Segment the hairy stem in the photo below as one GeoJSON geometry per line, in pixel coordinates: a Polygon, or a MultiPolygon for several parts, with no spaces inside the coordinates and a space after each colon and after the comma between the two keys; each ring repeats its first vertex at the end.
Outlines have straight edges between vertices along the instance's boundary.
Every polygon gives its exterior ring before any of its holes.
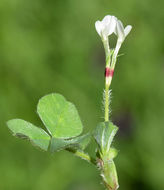
{"type": "Polygon", "coordinates": [[[105,121],[109,121],[109,85],[106,84],[105,87],[105,121]]]}

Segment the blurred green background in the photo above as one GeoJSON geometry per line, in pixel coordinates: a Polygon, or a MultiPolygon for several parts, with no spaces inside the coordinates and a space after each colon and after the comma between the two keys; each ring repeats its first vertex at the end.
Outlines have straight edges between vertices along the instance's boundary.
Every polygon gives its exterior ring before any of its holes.
{"type": "MultiPolygon", "coordinates": [[[[115,145],[120,151],[118,156],[115,160],[117,166],[121,190],[164,190],[164,88],[164,13],[163,9],[164,1],[142,0],[144,1],[133,0],[64,0],[0,0],[0,7],[0,190],[104,190],[100,182],[101,178],[96,168],[64,151],[53,155],[38,150],[28,142],[13,137],[6,126],[6,121],[13,118],[21,118],[32,122],[41,127],[41,123],[36,113],[36,106],[39,98],[48,93],[57,92],[62,94],[77,107],[86,131],[92,130],[98,122],[103,121],[102,104],[102,94],[104,86],[104,52],[100,38],[96,32],[94,26],[95,21],[102,18],[107,14],[116,15],[125,25],[130,24],[134,27],[122,46],[120,53],[125,53],[118,60],[112,86],[113,94],[111,119],[121,128],[115,140],[115,145]]],[[[111,38],[113,45],[116,39],[111,38]]]]}

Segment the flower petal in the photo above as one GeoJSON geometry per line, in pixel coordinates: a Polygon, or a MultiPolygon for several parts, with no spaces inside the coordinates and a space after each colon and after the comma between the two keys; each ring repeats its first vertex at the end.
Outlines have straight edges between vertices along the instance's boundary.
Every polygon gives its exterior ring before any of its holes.
{"type": "Polygon", "coordinates": [[[108,15],[104,17],[102,21],[102,26],[103,28],[102,32],[104,36],[104,37],[108,37],[108,33],[110,25],[111,20],[111,16],[109,15],[108,15]]]}
{"type": "Polygon", "coordinates": [[[104,17],[102,21],[102,25],[104,26],[108,26],[111,20],[111,17],[113,16],[108,15],[104,17]]]}
{"type": "Polygon", "coordinates": [[[110,22],[108,28],[108,35],[110,35],[114,32],[116,27],[117,19],[115,16],[111,16],[110,22]]]}
{"type": "Polygon", "coordinates": [[[118,37],[118,38],[120,41],[124,41],[125,37],[124,28],[122,23],[119,19],[117,22],[116,31],[115,32],[118,37]]]}
{"type": "Polygon", "coordinates": [[[124,28],[125,37],[129,34],[132,28],[132,27],[133,26],[129,25],[127,26],[126,26],[125,30],[124,28]]]}
{"type": "Polygon", "coordinates": [[[101,36],[102,29],[103,29],[101,21],[96,21],[95,26],[97,33],[101,36]]]}
{"type": "Polygon", "coordinates": [[[100,36],[103,36],[103,38],[106,38],[115,31],[116,24],[117,18],[114,16],[108,15],[104,17],[102,21],[96,21],[95,26],[97,31],[100,36]]]}

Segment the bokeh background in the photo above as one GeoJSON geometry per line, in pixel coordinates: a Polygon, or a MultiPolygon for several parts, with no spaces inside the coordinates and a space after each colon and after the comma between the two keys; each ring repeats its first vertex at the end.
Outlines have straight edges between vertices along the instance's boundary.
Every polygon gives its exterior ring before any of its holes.
{"type": "MultiPolygon", "coordinates": [[[[92,131],[97,123],[103,120],[102,103],[102,94],[104,86],[104,51],[100,38],[96,32],[94,26],[95,21],[102,18],[107,14],[116,15],[125,25],[131,24],[133,29],[125,41],[120,52],[125,55],[119,57],[112,85],[112,110],[111,119],[120,129],[114,143],[120,153],[115,160],[117,166],[121,190],[164,190],[164,21],[163,0],[154,1],[150,0],[139,1],[135,0],[82,0],[0,0],[0,7],[0,190],[104,190],[100,183],[101,179],[96,168],[64,151],[53,155],[38,150],[28,142],[13,137],[6,126],[6,121],[13,118],[21,118],[32,122],[38,126],[42,125],[36,113],[36,106],[39,98],[48,93],[57,92],[62,94],[76,105],[85,127],[85,131],[92,131]]],[[[116,37],[111,36],[111,44],[115,44],[116,37]]],[[[93,144],[88,149],[93,152],[93,144]]]]}

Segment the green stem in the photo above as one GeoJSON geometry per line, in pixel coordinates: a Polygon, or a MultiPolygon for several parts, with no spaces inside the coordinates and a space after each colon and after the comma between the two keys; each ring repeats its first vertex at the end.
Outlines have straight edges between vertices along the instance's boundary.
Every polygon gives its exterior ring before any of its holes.
{"type": "Polygon", "coordinates": [[[107,39],[103,38],[102,37],[102,41],[104,46],[106,57],[110,54],[110,50],[108,38],[107,39]]]}
{"type": "Polygon", "coordinates": [[[109,85],[105,84],[105,121],[109,121],[109,85]]]}
{"type": "MultiPolygon", "coordinates": [[[[112,81],[108,81],[109,79],[109,77],[104,76],[106,77],[105,80],[105,121],[109,121],[109,92],[110,82],[112,81]]],[[[109,51],[106,55],[106,69],[109,68],[110,70],[111,55],[111,54],[109,51]]]]}
{"type": "Polygon", "coordinates": [[[102,159],[103,164],[102,165],[101,172],[104,184],[108,190],[117,190],[119,186],[118,183],[118,179],[115,165],[113,160],[110,160],[102,159]]]}
{"type": "Polygon", "coordinates": [[[96,160],[88,155],[88,154],[82,151],[76,150],[69,148],[66,149],[66,150],[74,154],[75,156],[80,157],[80,158],[85,160],[95,165],[96,164],[96,160]]]}

